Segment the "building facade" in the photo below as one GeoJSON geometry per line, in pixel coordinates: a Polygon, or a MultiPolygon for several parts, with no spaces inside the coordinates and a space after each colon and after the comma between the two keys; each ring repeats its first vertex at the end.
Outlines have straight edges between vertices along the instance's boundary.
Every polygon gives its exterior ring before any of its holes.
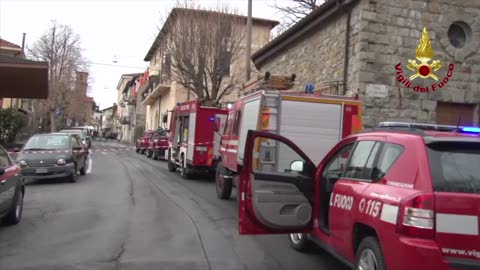
{"type": "Polygon", "coordinates": [[[285,74],[296,73],[299,92],[303,90],[306,84],[314,83],[316,91],[339,94],[359,94],[363,102],[363,123],[365,127],[372,127],[383,121],[405,121],[448,124],[478,125],[478,106],[480,99],[480,2],[455,0],[449,1],[433,0],[403,1],[385,0],[381,1],[367,0],[328,0],[315,11],[272,41],[252,56],[255,66],[262,71],[285,74]],[[427,44],[423,28],[426,28],[433,52],[425,78],[419,76],[421,62],[415,52],[421,41],[427,44]],[[409,60],[416,61],[416,66],[409,68],[409,60]],[[440,64],[440,68],[433,63],[437,60],[440,64]]]}
{"type": "Polygon", "coordinates": [[[132,143],[134,140],[134,130],[136,126],[136,119],[137,91],[139,84],[140,77],[144,74],[142,73],[136,73],[132,74],[123,74],[120,79],[117,85],[118,96],[117,109],[116,113],[118,117],[117,118],[118,125],[117,126],[118,140],[128,143],[132,143]]]}
{"type": "MultiPolygon", "coordinates": [[[[176,24],[174,23],[165,23],[148,52],[144,60],[149,62],[149,78],[148,83],[138,91],[142,93],[142,102],[146,107],[146,129],[155,129],[159,127],[168,128],[170,119],[169,115],[176,104],[182,102],[196,98],[194,93],[186,89],[178,82],[173,79],[172,72],[175,72],[172,67],[172,58],[161,44],[169,42],[169,26],[176,24]],[[162,120],[165,115],[168,115],[168,120],[166,124],[162,120]]],[[[238,91],[245,80],[245,46],[240,49],[237,59],[228,63],[232,80],[234,77],[234,86],[230,92],[222,97],[222,102],[227,102],[236,100],[238,91]]],[[[276,26],[279,22],[258,18],[253,18],[252,23],[252,52],[256,51],[268,43],[271,29],[276,26]]],[[[177,20],[178,16],[188,16],[194,14],[202,14],[210,11],[195,10],[184,13],[185,9],[180,9],[176,8],[172,12],[167,20],[177,20]],[[177,16],[171,16],[173,12],[177,16]]],[[[240,32],[246,32],[246,16],[230,15],[236,18],[238,28],[240,32]]],[[[201,24],[202,16],[199,16],[198,23],[201,24]]],[[[252,68],[254,76],[256,70],[252,68]]],[[[242,40],[242,44],[246,44],[242,40]]]]}

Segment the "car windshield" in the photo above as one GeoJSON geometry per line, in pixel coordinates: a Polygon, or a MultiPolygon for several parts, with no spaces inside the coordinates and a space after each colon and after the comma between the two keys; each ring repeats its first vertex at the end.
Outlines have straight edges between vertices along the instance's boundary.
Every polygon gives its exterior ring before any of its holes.
{"type": "Polygon", "coordinates": [[[480,143],[474,143],[466,142],[462,143],[442,142],[428,144],[428,153],[433,184],[434,191],[469,193],[480,194],[480,143]]]}
{"type": "Polygon", "coordinates": [[[25,145],[24,150],[59,150],[68,149],[69,147],[69,137],[65,135],[41,135],[39,136],[34,136],[28,140],[28,141],[25,145]]]}

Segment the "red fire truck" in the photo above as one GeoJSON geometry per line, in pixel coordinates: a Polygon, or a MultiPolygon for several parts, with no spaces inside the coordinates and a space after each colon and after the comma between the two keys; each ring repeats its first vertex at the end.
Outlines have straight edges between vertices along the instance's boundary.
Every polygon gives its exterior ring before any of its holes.
{"type": "Polygon", "coordinates": [[[204,106],[197,100],[177,104],[173,112],[170,124],[170,128],[169,145],[167,157],[168,161],[168,168],[170,172],[175,172],[179,167],[183,178],[190,178],[196,173],[201,173],[205,172],[214,174],[219,158],[219,153],[221,134],[215,131],[216,121],[220,121],[219,124],[226,120],[227,112],[226,108],[204,106]]]}
{"type": "MultiPolygon", "coordinates": [[[[216,186],[217,196],[221,199],[230,199],[233,186],[238,186],[237,176],[242,168],[245,144],[248,130],[256,130],[269,132],[286,137],[304,149],[307,149],[307,154],[312,157],[316,165],[338,141],[347,136],[361,130],[361,103],[357,97],[349,97],[333,95],[307,94],[291,90],[295,77],[272,76],[267,73],[262,77],[251,81],[244,86],[245,95],[238,100],[229,111],[227,120],[223,130],[220,150],[221,154],[221,160],[217,166],[216,175],[216,186]]],[[[262,157],[262,161],[273,159],[280,154],[285,155],[280,148],[280,153],[274,151],[266,152],[271,157],[262,157]]],[[[259,164],[259,166],[268,166],[268,164],[259,164]]]]}

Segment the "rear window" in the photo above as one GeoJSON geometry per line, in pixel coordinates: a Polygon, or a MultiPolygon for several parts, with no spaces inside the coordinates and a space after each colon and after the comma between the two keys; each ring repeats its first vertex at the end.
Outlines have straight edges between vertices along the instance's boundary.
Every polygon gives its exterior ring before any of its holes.
{"type": "Polygon", "coordinates": [[[469,193],[480,194],[480,143],[464,142],[439,142],[427,145],[430,166],[434,191],[448,192],[469,193]]]}

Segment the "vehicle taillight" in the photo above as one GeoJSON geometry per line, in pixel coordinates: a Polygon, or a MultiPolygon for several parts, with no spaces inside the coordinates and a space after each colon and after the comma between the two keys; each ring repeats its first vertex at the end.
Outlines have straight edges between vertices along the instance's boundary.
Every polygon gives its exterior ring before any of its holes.
{"type": "Polygon", "coordinates": [[[397,222],[397,233],[407,236],[426,238],[433,238],[435,234],[435,225],[434,198],[433,194],[427,193],[429,194],[418,194],[406,199],[400,204],[397,222]]]}

